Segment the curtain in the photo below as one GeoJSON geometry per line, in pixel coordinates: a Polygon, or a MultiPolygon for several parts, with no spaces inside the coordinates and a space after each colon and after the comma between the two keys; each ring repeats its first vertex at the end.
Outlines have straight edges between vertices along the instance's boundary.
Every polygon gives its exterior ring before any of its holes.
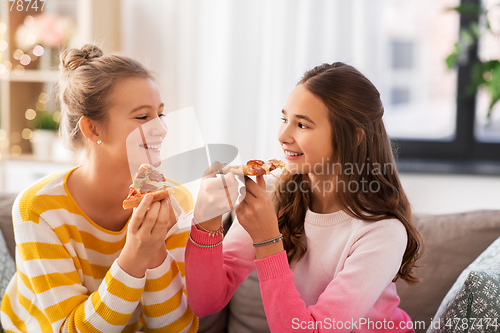
{"type": "Polygon", "coordinates": [[[157,80],[167,112],[193,106],[205,143],[224,143],[236,146],[243,161],[251,159],[283,158],[277,136],[282,109],[290,92],[306,70],[325,62],[344,61],[359,69],[375,83],[383,70],[377,64],[381,52],[378,27],[382,18],[379,14],[382,0],[223,0],[122,0],[122,40],[124,53],[143,62],[156,73],[157,80]]]}

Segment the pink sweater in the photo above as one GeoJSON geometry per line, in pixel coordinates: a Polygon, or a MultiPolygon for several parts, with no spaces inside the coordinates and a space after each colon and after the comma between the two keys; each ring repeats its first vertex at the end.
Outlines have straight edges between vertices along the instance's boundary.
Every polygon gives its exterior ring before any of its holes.
{"type": "MultiPolygon", "coordinates": [[[[355,219],[341,211],[330,214],[318,214],[307,210],[305,225],[308,250],[302,259],[289,265],[285,251],[257,261],[251,238],[236,220],[221,245],[211,248],[202,248],[189,241],[186,248],[186,286],[190,306],[196,315],[203,316],[216,312],[227,304],[236,289],[253,270],[257,269],[265,312],[271,332],[413,332],[408,315],[398,307],[399,303],[395,285],[392,281],[399,269],[407,242],[406,230],[401,222],[396,219],[368,222],[355,219]]],[[[191,237],[197,244],[206,245],[216,244],[222,237],[214,238],[192,226],[191,237]]]]}

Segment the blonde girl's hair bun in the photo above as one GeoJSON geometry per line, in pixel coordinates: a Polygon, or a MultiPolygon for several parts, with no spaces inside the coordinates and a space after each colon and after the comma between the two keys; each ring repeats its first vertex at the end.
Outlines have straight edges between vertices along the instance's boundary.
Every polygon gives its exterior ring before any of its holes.
{"type": "Polygon", "coordinates": [[[81,66],[85,65],[92,61],[93,59],[101,57],[103,54],[102,50],[98,47],[90,44],[86,44],[80,49],[73,48],[65,50],[60,57],[61,65],[60,63],[60,67],[61,71],[74,70],[81,66]]]}

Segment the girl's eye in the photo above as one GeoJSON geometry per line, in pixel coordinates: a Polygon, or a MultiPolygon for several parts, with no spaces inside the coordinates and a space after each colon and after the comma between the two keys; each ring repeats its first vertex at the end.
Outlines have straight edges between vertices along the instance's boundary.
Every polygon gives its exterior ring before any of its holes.
{"type": "Polygon", "coordinates": [[[298,124],[299,128],[304,129],[310,128],[309,127],[301,123],[298,124]]]}
{"type": "Polygon", "coordinates": [[[136,118],[136,119],[141,120],[145,120],[149,117],[146,115],[145,116],[137,117],[136,118]]]}
{"type": "Polygon", "coordinates": [[[280,119],[284,122],[282,123],[287,123],[287,120],[283,117],[280,119]]]}
{"type": "Polygon", "coordinates": [[[157,116],[160,118],[162,118],[166,116],[166,115],[162,113],[157,116]]]}

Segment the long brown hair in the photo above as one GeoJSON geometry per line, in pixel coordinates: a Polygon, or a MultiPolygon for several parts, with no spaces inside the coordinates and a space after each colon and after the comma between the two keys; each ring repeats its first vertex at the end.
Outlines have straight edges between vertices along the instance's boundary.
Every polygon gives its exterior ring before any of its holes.
{"type": "MultiPolygon", "coordinates": [[[[352,165],[363,166],[363,172],[336,172],[336,184],[348,184],[354,183],[377,184],[377,191],[364,191],[358,186],[356,191],[337,190],[336,197],[349,215],[362,220],[375,222],[385,219],[398,218],[406,228],[408,237],[407,246],[397,276],[412,284],[420,280],[413,275],[412,270],[421,254],[423,242],[419,233],[413,224],[410,204],[400,182],[393,155],[391,145],[382,120],[384,110],[378,90],[366,77],[353,67],[340,62],[324,64],[307,71],[297,85],[302,85],[309,91],[321,99],[329,111],[329,119],[332,130],[332,145],[334,153],[333,160],[337,168],[352,165]],[[357,137],[361,129],[364,134],[360,141],[357,137]]],[[[304,221],[307,209],[311,206],[311,198],[309,188],[304,188],[309,182],[309,176],[305,174],[291,174],[285,170],[278,181],[273,197],[275,201],[280,229],[284,237],[283,242],[289,262],[301,259],[307,250],[304,232],[304,221]],[[284,190],[289,182],[300,183],[303,190],[292,192],[284,190]]]]}

